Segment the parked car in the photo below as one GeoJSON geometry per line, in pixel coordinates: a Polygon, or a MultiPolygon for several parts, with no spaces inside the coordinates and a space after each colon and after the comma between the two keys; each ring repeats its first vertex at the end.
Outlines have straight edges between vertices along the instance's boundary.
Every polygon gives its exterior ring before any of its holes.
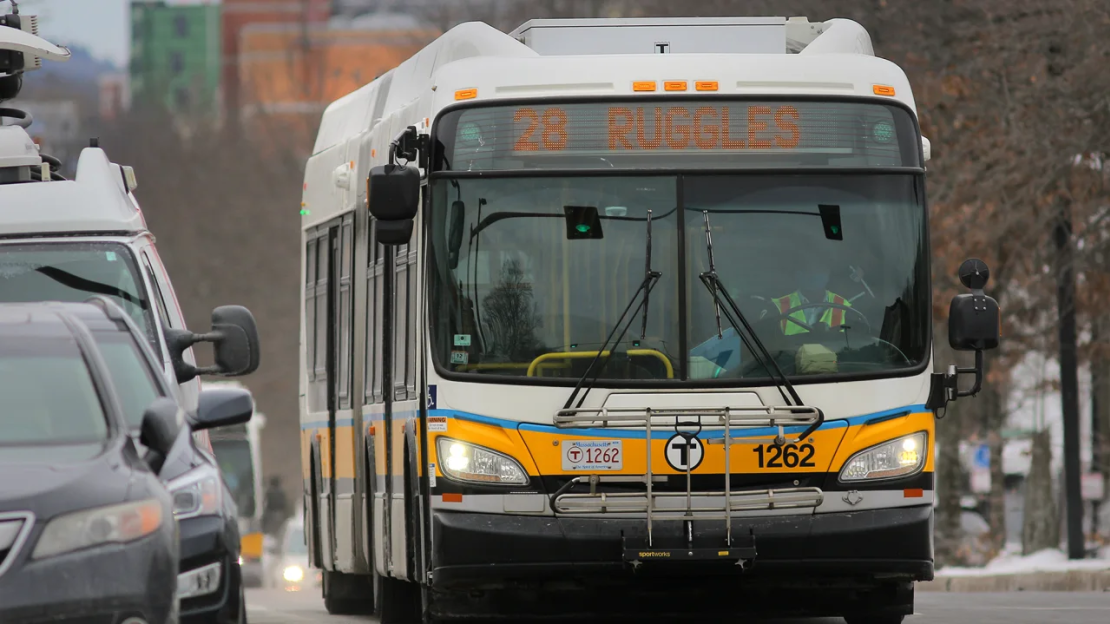
{"type": "Polygon", "coordinates": [[[159,479],[178,461],[178,404],[165,400],[146,405],[133,424],[126,419],[124,406],[113,390],[111,377],[88,329],[66,310],[47,306],[0,306],[0,622],[79,621],[121,622],[130,617],[153,623],[176,622],[178,603],[175,593],[179,550],[173,499],[159,479]],[[148,452],[142,458],[130,433],[137,428],[148,452]]]}
{"type": "MultiPolygon", "coordinates": [[[[236,506],[213,455],[197,445],[191,435],[184,435],[175,461],[167,463],[160,475],[173,496],[173,512],[180,528],[180,562],[177,583],[182,622],[245,622],[245,604],[240,564],[240,538],[236,506]]],[[[176,399],[173,390],[139,328],[129,316],[108,297],[97,296],[84,303],[51,303],[43,305],[64,311],[83,322],[98,346],[119,395],[125,418],[135,432],[140,425],[143,407],[158,399],[176,399]]],[[[255,408],[250,394],[246,389],[222,387],[201,391],[196,414],[185,414],[187,427],[196,432],[248,422],[255,408]]],[[[251,345],[244,334],[237,334],[219,346],[217,356],[235,365],[250,356],[251,345]]]]}

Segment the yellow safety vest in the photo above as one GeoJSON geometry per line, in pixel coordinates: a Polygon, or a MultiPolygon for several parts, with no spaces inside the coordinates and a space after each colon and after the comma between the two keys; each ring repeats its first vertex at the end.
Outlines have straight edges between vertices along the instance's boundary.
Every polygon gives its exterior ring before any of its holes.
{"type": "MultiPolygon", "coordinates": [[[[846,313],[844,309],[830,308],[824,310],[818,322],[823,323],[830,327],[840,327],[844,322],[846,313]]],[[[772,300],[782,314],[802,304],[802,299],[800,293],[796,291],[788,295],[772,300]]],[[[783,319],[781,323],[781,329],[785,335],[792,335],[809,332],[802,325],[783,319]]],[[[826,290],[825,302],[851,307],[850,303],[844,298],[826,290]]],[[[808,324],[806,318],[805,309],[793,312],[789,317],[808,324]]]]}

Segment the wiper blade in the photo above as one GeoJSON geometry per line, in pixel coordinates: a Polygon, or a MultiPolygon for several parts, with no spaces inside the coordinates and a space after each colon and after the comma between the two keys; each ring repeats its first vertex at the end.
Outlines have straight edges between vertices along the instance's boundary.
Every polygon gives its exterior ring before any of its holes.
{"type": "MultiPolygon", "coordinates": [[[[710,224],[708,211],[703,210],[708,258],[709,262],[709,270],[700,274],[700,279],[709,291],[714,300],[718,333],[718,337],[722,337],[720,317],[722,312],[721,303],[727,304],[724,313],[728,321],[733,325],[744,344],[774,380],[777,388],[788,406],[804,406],[795,389],[762,342],[721,281],[715,270],[710,224]]],[[[817,409],[819,419],[798,437],[803,438],[809,435],[824,423],[823,411],[817,409]]]]}
{"type": "MultiPolygon", "coordinates": [[[[649,209],[647,221],[646,246],[646,260],[645,277],[608,335],[565,403],[563,409],[569,409],[580,391],[601,359],[603,354],[610,344],[619,344],[630,327],[636,313],[643,308],[642,336],[646,335],[647,315],[647,309],[650,293],[663,273],[652,269],[651,262],[651,243],[652,239],[651,222],[651,213],[649,209]],[[638,298],[640,302],[635,311],[629,314],[638,298]],[[624,324],[619,336],[614,341],[614,335],[624,324]],[[645,293],[641,300],[639,296],[641,292],[645,293]],[[628,323],[623,322],[628,316],[628,323]]],[[[581,407],[590,390],[604,367],[598,367],[575,407],[581,407]]]]}
{"type": "Polygon", "coordinates": [[[52,266],[42,266],[33,270],[67,287],[92,293],[113,296],[134,304],[140,306],[143,310],[147,309],[146,302],[117,287],[84,278],[52,266]]]}

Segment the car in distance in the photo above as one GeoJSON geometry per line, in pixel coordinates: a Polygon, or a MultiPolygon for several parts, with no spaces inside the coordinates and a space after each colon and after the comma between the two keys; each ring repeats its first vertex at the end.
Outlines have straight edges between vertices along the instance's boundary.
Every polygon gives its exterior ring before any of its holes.
{"type": "Polygon", "coordinates": [[[141,457],[103,361],[88,330],[68,312],[44,306],[0,305],[0,464],[0,622],[93,621],[175,622],[179,603],[175,595],[178,554],[177,526],[173,518],[173,501],[157,474],[171,453],[179,410],[173,401],[162,401],[145,407],[138,427],[149,453],[141,457]]]}
{"type": "MultiPolygon", "coordinates": [[[[254,407],[250,393],[244,389],[223,387],[203,390],[199,396],[196,414],[186,414],[185,433],[175,444],[176,453],[159,474],[173,497],[173,514],[178,522],[180,534],[180,564],[177,584],[181,607],[181,622],[217,623],[246,621],[245,604],[240,564],[240,538],[236,505],[226,485],[214,456],[196,444],[192,432],[245,423],[251,419],[254,407]]],[[[175,399],[174,391],[138,326],[122,308],[106,297],[96,296],[83,303],[51,303],[46,305],[66,311],[85,325],[99,348],[119,395],[125,416],[135,433],[140,426],[143,407],[158,399],[175,399]]],[[[256,357],[257,344],[250,341],[248,331],[230,331],[228,339],[216,343],[217,359],[238,367],[245,358],[256,357]]]]}
{"type": "Polygon", "coordinates": [[[318,588],[322,587],[322,575],[320,570],[310,567],[308,559],[308,551],[305,539],[303,517],[298,515],[285,523],[280,539],[271,555],[274,563],[267,572],[271,575],[269,586],[290,591],[301,591],[309,587],[318,588]]]}

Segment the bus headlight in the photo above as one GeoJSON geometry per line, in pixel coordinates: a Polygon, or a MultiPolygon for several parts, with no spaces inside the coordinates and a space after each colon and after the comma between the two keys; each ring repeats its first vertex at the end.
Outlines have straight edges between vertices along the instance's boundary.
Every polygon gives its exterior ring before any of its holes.
{"type": "Polygon", "coordinates": [[[437,442],[438,455],[441,469],[448,478],[464,482],[497,485],[525,485],[529,483],[529,477],[521,465],[515,460],[508,456],[486,448],[440,436],[437,442]]]}
{"type": "Polygon", "coordinates": [[[911,475],[920,471],[924,467],[927,450],[927,434],[923,431],[879,444],[855,454],[846,463],[839,476],[840,482],[852,482],[887,479],[911,475]]]}
{"type": "Polygon", "coordinates": [[[212,467],[208,465],[203,465],[172,480],[167,484],[167,488],[173,497],[175,519],[180,520],[205,515],[218,515],[221,506],[222,486],[220,474],[212,467]]]}

